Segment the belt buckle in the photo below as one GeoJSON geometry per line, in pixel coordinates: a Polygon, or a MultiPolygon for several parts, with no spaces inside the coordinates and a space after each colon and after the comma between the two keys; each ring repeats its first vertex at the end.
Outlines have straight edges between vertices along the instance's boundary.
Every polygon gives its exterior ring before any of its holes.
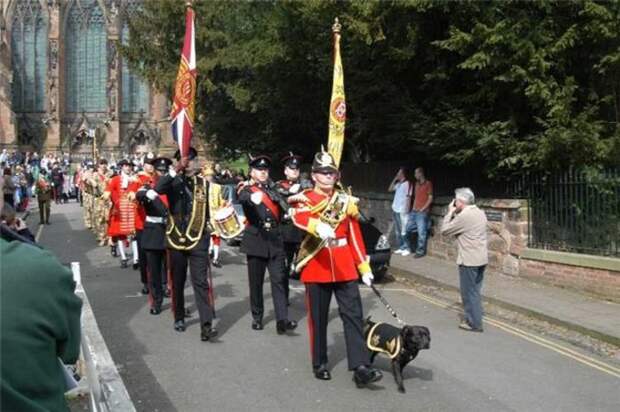
{"type": "Polygon", "coordinates": [[[263,227],[266,231],[270,231],[272,227],[272,226],[271,222],[265,222],[263,223],[263,227]]]}
{"type": "Polygon", "coordinates": [[[328,247],[333,248],[338,246],[338,242],[337,239],[329,239],[328,242],[328,247]]]}

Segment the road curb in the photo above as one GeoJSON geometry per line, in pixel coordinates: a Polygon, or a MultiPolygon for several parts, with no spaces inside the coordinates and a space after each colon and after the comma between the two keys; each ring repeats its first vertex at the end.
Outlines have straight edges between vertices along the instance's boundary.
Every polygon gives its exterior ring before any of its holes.
{"type": "MultiPolygon", "coordinates": [[[[550,323],[594,338],[607,343],[620,347],[620,338],[570,322],[565,321],[538,311],[495,298],[482,295],[483,302],[501,307],[505,309],[542,320],[550,323]]],[[[459,288],[454,286],[414,272],[393,267],[389,267],[389,271],[394,275],[402,277],[406,279],[410,278],[422,284],[438,287],[449,290],[459,292],[459,288]]]]}

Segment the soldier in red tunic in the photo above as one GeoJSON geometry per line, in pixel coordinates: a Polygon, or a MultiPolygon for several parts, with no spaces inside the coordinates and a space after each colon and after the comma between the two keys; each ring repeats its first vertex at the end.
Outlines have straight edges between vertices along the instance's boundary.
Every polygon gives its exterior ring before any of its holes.
{"type": "Polygon", "coordinates": [[[324,151],[316,153],[312,167],[312,178],[316,187],[304,191],[300,194],[289,198],[289,202],[296,207],[291,211],[293,223],[308,234],[302,243],[296,262],[296,270],[301,272],[301,281],[305,284],[313,370],[316,379],[327,380],[332,378],[327,366],[327,329],[330,299],[334,294],[338,303],[340,316],[343,322],[349,370],[354,370],[353,380],[359,388],[382,379],[381,371],[370,367],[370,354],[366,346],[363,331],[363,308],[358,286],[359,272],[365,284],[370,285],[373,279],[358,220],[359,214],[357,199],[335,187],[339,177],[339,172],[332,156],[324,151]]]}
{"type": "Polygon", "coordinates": [[[117,244],[119,253],[121,257],[121,267],[126,269],[128,260],[125,251],[124,244],[126,240],[131,240],[134,261],[137,265],[138,259],[138,250],[135,238],[137,214],[137,205],[135,199],[136,192],[139,187],[137,179],[131,175],[131,163],[126,159],[119,161],[118,166],[122,168],[119,175],[113,177],[109,182],[104,195],[105,197],[110,199],[112,203],[110,214],[108,229],[108,234],[117,244]]]}

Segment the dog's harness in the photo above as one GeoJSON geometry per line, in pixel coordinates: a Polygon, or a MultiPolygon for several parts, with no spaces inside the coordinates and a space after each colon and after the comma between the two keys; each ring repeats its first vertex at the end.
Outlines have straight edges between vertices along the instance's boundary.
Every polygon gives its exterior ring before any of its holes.
{"type": "Polygon", "coordinates": [[[386,323],[377,323],[371,327],[367,334],[367,346],[370,350],[384,353],[393,359],[400,353],[402,345],[402,339],[399,328],[386,323]]]}

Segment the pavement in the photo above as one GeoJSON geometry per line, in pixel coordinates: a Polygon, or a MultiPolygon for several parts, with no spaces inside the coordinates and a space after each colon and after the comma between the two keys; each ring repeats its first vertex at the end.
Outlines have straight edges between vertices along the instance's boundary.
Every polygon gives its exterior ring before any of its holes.
{"type": "MultiPolygon", "coordinates": [[[[484,279],[482,293],[486,301],[548,321],[591,336],[620,347],[620,304],[600,299],[570,290],[538,283],[522,278],[487,272],[484,279]]],[[[443,287],[459,289],[458,269],[456,263],[428,256],[417,259],[412,255],[404,257],[393,253],[391,263],[393,272],[424,282],[437,284],[443,287]]]]}
{"type": "MultiPolygon", "coordinates": [[[[223,268],[214,270],[214,278],[219,339],[212,343],[201,342],[195,314],[185,333],[174,332],[172,314],[167,310],[159,316],[150,316],[146,297],[140,295],[139,272],[120,268],[118,260],[110,256],[109,248],[98,247],[91,233],[85,230],[79,204],[52,205],[51,225],[33,229],[44,246],[54,251],[62,262],[80,261],[84,286],[103,336],[138,411],[349,411],[550,411],[617,411],[620,404],[620,371],[601,358],[547,337],[547,339],[494,322],[486,323],[484,334],[460,331],[454,308],[447,307],[398,282],[378,285],[384,296],[406,321],[431,328],[431,350],[422,351],[404,370],[406,394],[398,394],[386,356],[379,356],[374,364],[384,372],[384,379],[370,388],[361,390],[355,387],[347,367],[343,332],[336,305],[333,301],[328,331],[329,363],[333,378],[330,382],[315,380],[311,371],[303,289],[299,284],[293,285],[290,316],[301,324],[292,336],[277,336],[268,284],[265,288],[266,323],[263,331],[251,331],[245,259],[233,248],[226,248],[222,254],[223,268]]],[[[369,288],[361,287],[365,314],[375,321],[394,321],[369,288]]],[[[191,288],[188,283],[186,290],[189,306],[194,312],[191,288]]]]}

